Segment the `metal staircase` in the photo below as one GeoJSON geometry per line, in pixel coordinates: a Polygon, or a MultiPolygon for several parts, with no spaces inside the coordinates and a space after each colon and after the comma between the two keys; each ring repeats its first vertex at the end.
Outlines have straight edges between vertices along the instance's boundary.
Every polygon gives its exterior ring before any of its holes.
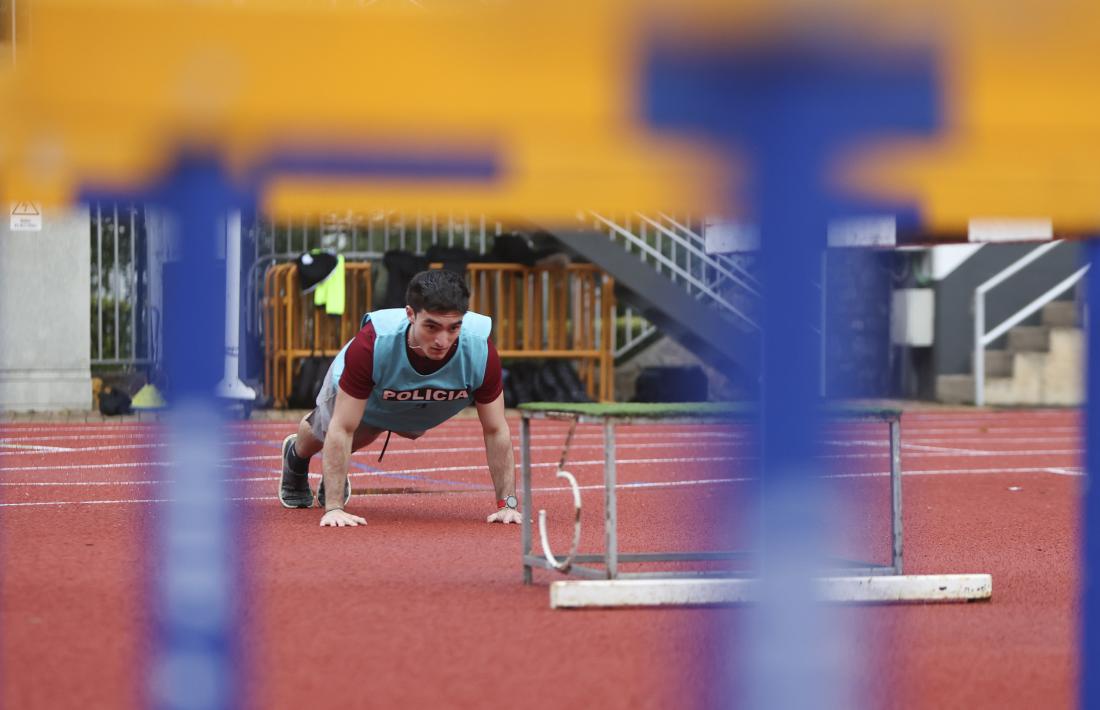
{"type": "Polygon", "coordinates": [[[759,329],[754,313],[760,286],[750,272],[746,258],[706,254],[702,225],[663,214],[610,216],[588,211],[576,229],[555,231],[555,236],[580,255],[596,263],[613,276],[619,286],[618,299],[630,309],[625,314],[628,327],[633,314],[645,319],[645,328],[638,330],[627,328],[625,337],[616,342],[616,355],[624,355],[657,331],[670,336],[688,349],[737,378],[738,373],[755,372],[759,361],[759,329]]]}

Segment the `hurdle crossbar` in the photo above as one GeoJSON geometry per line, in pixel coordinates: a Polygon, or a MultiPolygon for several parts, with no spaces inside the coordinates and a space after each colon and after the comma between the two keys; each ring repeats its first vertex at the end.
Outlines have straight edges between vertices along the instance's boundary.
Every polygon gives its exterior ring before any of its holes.
{"type": "MultiPolygon", "coordinates": [[[[746,604],[758,601],[761,582],[757,579],[617,579],[613,580],[574,580],[552,582],[550,589],[550,607],[556,609],[680,606],[712,606],[746,604]]],[[[942,575],[910,575],[851,577],[826,577],[813,580],[820,601],[836,603],[897,603],[978,601],[990,599],[992,592],[992,579],[990,574],[946,574],[942,575]]]]}

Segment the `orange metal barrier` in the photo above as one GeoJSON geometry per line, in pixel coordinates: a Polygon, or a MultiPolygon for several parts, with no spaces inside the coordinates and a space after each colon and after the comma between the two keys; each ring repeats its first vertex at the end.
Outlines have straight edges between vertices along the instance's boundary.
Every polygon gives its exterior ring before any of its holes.
{"type": "Polygon", "coordinates": [[[372,308],[373,292],[370,262],[345,262],[345,306],[343,316],[327,315],[322,307],[314,306],[312,293],[302,295],[296,263],[291,262],[274,265],[265,273],[264,294],[266,389],[277,407],[285,407],[290,393],[296,361],[314,354],[332,357],[358,332],[361,316],[372,308]]]}
{"type": "MultiPolygon", "coordinates": [[[[589,396],[600,401],[613,401],[612,327],[614,312],[614,280],[592,264],[576,264],[563,268],[531,268],[516,264],[478,263],[468,265],[468,279],[471,289],[470,309],[493,318],[492,338],[502,358],[568,359],[576,361],[577,370],[589,396]]],[[[346,300],[344,316],[329,316],[313,304],[312,294],[301,294],[295,263],[276,264],[266,272],[264,298],[266,387],[276,407],[285,407],[290,393],[296,361],[314,354],[332,357],[358,330],[360,319],[372,307],[371,266],[369,262],[346,262],[346,300]]]]}
{"type": "Polygon", "coordinates": [[[494,263],[474,263],[468,265],[468,279],[471,289],[470,309],[493,317],[493,339],[501,358],[555,358],[576,360],[579,373],[589,396],[600,401],[612,401],[614,396],[612,337],[614,318],[614,280],[593,264],[573,264],[563,268],[531,268],[516,264],[494,263]]]}

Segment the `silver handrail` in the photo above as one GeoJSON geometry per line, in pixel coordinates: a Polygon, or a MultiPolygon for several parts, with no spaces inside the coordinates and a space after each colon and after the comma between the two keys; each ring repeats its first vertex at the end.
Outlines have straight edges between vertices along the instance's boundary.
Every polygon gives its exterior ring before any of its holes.
{"type": "MultiPolygon", "coordinates": [[[[760,285],[759,280],[736,260],[724,254],[707,254],[708,258],[740,273],[742,277],[758,289],[760,285]]],[[[704,236],[699,234],[676,219],[660,211],[658,215],[664,220],[672,225],[697,244],[701,246],[705,253],[706,241],[704,236]]]]}
{"type": "MultiPolygon", "coordinates": [[[[635,213],[636,217],[652,226],[659,231],[678,243],[695,256],[702,259],[709,257],[705,250],[700,248],[681,235],[669,229],[655,220],[640,213],[635,213]]],[[[733,273],[717,260],[712,260],[708,265],[730,280],[739,285],[746,291],[755,296],[760,295],[758,290],[744,279],[733,273]]]]}
{"type": "Polygon", "coordinates": [[[987,293],[1059,245],[1061,241],[1053,241],[1037,248],[978,286],[974,293],[974,363],[975,405],[984,406],[985,350],[988,345],[1075,285],[1089,269],[1088,265],[1083,267],[1038,297],[988,332],[985,331],[985,297],[987,293]]]}
{"type": "Polygon", "coordinates": [[[696,278],[680,265],[664,256],[661,252],[627,229],[612,220],[593,212],[591,214],[599,224],[638,248],[641,252],[651,257],[656,261],[662,264],[673,273],[682,278],[698,292],[704,294],[714,302],[721,306],[723,310],[734,315],[755,330],[760,329],[757,324],[712,287],[696,278]]]}

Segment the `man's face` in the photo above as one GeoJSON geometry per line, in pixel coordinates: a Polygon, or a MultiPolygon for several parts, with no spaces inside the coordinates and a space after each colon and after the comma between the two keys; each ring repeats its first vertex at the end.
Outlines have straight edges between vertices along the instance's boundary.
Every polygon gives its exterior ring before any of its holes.
{"type": "Polygon", "coordinates": [[[408,305],[406,310],[411,326],[409,330],[409,346],[421,354],[434,360],[444,359],[458,338],[464,314],[457,312],[434,312],[423,310],[416,314],[408,305]]]}

